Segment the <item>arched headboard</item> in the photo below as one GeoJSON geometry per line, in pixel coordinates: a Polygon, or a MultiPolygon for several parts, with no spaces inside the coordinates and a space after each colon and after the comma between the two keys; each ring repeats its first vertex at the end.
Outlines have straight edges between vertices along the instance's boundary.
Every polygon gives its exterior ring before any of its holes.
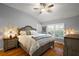
{"type": "Polygon", "coordinates": [[[20,31],[26,31],[27,36],[28,35],[32,35],[31,34],[30,30],[36,30],[36,29],[30,26],[27,26],[20,28],[20,31]]]}

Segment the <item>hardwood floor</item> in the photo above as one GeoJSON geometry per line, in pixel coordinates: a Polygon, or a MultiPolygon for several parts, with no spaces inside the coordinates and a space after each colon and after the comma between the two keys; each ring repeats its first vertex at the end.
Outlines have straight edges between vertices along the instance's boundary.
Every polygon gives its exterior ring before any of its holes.
{"type": "Polygon", "coordinates": [[[4,52],[2,51],[0,52],[0,56],[23,56],[28,54],[22,49],[20,48],[15,48],[4,52]]]}
{"type": "Polygon", "coordinates": [[[46,50],[48,51],[44,53],[43,56],[63,56],[63,51],[64,45],[60,43],[55,42],[57,43],[54,44],[54,48],[55,49],[51,48],[48,50],[46,50]]]}
{"type": "MultiPolygon", "coordinates": [[[[55,43],[54,46],[54,48],[51,48],[46,51],[42,56],[63,56],[63,51],[64,45],[63,44],[55,43]]],[[[0,56],[29,56],[24,50],[19,47],[20,48],[16,48],[6,51],[7,52],[0,51],[0,56]]]]}

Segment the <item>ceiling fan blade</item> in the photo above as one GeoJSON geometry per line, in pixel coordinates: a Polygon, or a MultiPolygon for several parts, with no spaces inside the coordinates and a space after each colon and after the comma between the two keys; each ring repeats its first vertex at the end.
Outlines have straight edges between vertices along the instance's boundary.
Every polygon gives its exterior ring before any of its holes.
{"type": "Polygon", "coordinates": [[[35,8],[33,9],[38,10],[40,8],[35,8]]]}
{"type": "Polygon", "coordinates": [[[45,7],[46,5],[46,3],[40,3],[41,6],[45,7]]]}
{"type": "Polygon", "coordinates": [[[54,6],[53,4],[52,4],[47,7],[50,8],[54,6]]]}
{"type": "Polygon", "coordinates": [[[41,12],[40,10],[39,14],[43,13],[41,12]]]}

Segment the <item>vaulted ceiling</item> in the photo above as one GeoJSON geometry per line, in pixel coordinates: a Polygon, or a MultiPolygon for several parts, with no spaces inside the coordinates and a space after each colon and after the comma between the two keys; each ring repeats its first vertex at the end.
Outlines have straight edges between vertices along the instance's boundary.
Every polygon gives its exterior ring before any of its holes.
{"type": "Polygon", "coordinates": [[[45,13],[45,12],[41,14],[38,13],[40,12],[33,9],[36,5],[36,3],[14,3],[6,4],[8,3],[4,4],[10,7],[14,8],[21,11],[31,15],[32,16],[36,18],[36,20],[37,20],[43,23],[44,22],[45,22],[58,19],[62,19],[75,16],[79,15],[79,4],[77,3],[54,3],[54,7],[52,8],[52,12],[50,13],[45,13]]]}

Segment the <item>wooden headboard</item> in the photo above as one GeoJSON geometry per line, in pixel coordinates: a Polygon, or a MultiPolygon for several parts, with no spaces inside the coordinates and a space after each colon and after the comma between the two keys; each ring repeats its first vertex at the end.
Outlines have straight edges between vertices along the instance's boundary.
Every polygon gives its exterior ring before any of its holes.
{"type": "Polygon", "coordinates": [[[26,31],[27,36],[28,35],[32,35],[31,34],[30,30],[36,30],[36,29],[30,26],[26,26],[19,29],[21,31],[26,31]]]}

